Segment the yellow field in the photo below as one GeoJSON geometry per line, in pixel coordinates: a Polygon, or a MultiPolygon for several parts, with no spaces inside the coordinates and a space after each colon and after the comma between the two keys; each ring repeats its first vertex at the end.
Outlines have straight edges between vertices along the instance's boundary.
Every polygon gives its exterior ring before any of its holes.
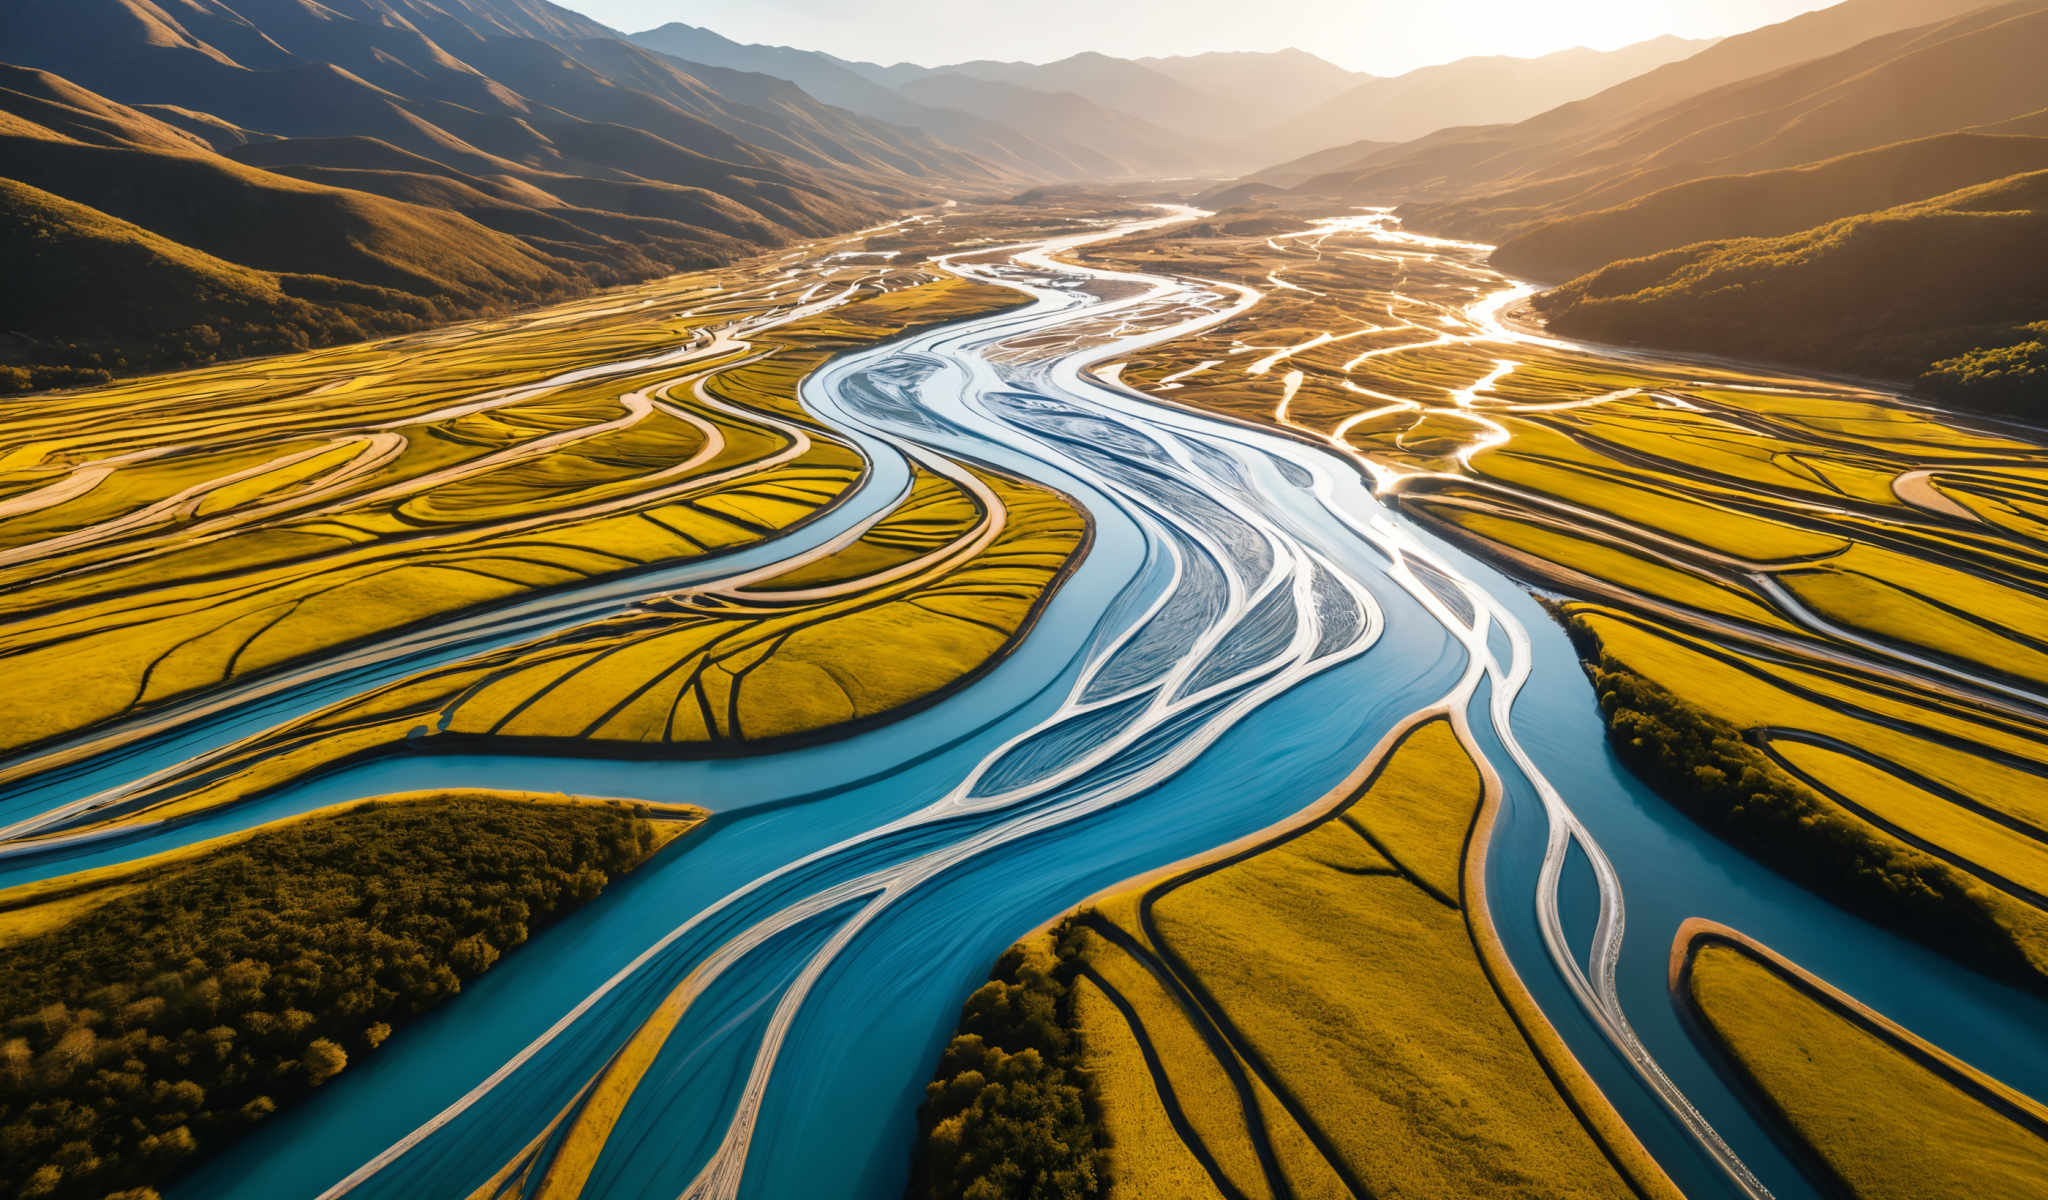
{"type": "MultiPolygon", "coordinates": [[[[2042,803],[2031,772],[1946,744],[1938,736],[1972,736],[1977,745],[1996,745],[2001,730],[1954,719],[1930,721],[1922,731],[1871,722],[1855,708],[1821,692],[1815,700],[1798,694],[1813,675],[1760,660],[1745,659],[1635,618],[1623,619],[1593,608],[1576,614],[1598,636],[1603,650],[1624,665],[1736,728],[1772,730],[1765,747],[1801,773],[1818,796],[1840,809],[1842,817],[1894,844],[1907,841],[1961,871],[1975,904],[1991,915],[2041,972],[2048,973],[2048,914],[2038,904],[2048,889],[2048,854],[2042,854],[2040,827],[2029,825],[2042,803]],[[1854,759],[1800,743],[1795,734],[1818,735],[1856,748],[1854,759]],[[1975,809],[1911,784],[1923,778],[1970,800],[1975,809]],[[1994,873],[1995,880],[1976,876],[1980,869],[1994,873]]],[[[2029,748],[2036,760],[2046,751],[2037,743],[2029,748]]],[[[1841,696],[1859,695],[1848,687],[1837,687],[1841,696]]]]}
{"type": "Polygon", "coordinates": [[[1421,250],[1364,231],[1326,228],[1293,237],[1160,235],[1097,252],[1105,261],[1247,282],[1264,296],[1241,317],[1121,363],[1121,380],[1166,399],[1284,427],[1352,454],[1402,509],[1530,581],[1574,600],[1618,660],[1754,739],[1853,819],[1962,870],[2039,965],[2048,966],[2048,750],[2048,534],[2048,448],[2019,436],[1979,430],[1860,388],[1580,347],[1500,325],[1482,302],[1511,288],[1483,265],[1484,248],[1421,250]],[[1282,376],[1300,373],[1284,405],[1282,376]]]}
{"type": "MultiPolygon", "coordinates": [[[[2048,543],[2040,445],[1961,428],[1854,388],[1801,383],[1722,367],[1668,364],[1502,335],[1468,310],[1508,284],[1457,251],[1426,255],[1384,245],[1365,232],[1324,233],[1305,238],[1159,237],[1097,252],[1106,261],[1269,283],[1259,304],[1237,319],[1122,363],[1122,380],[1175,401],[1278,424],[1327,440],[1371,463],[1383,490],[1404,496],[1475,495],[1507,512],[1580,523],[1597,517],[1602,531],[1687,558],[1677,571],[1644,572],[1638,559],[1593,544],[1546,546],[1557,562],[1652,600],[1682,603],[1745,588],[1741,572],[1770,571],[1823,618],[1877,638],[2029,682],[2048,682],[2048,543]],[[1301,377],[1282,412],[1283,376],[1291,369],[1301,377]]],[[[1498,524],[1485,534],[1461,520],[1452,531],[1479,543],[1528,544],[1527,526],[1498,524]]]]}
{"type": "Polygon", "coordinates": [[[1694,1008],[1704,1030],[1830,1178],[1858,1200],[1923,1200],[1930,1197],[1997,1197],[2008,1200],[2048,1197],[2048,1109],[1929,1045],[1762,948],[1730,932],[1693,924],[1674,947],[1673,982],[1678,1003],[1694,1008]]]}
{"type": "Polygon", "coordinates": [[[924,471],[903,504],[847,545],[745,584],[647,601],[629,612],[403,680],[266,734],[189,779],[171,780],[112,823],[160,820],[243,800],[307,774],[430,735],[464,746],[480,742],[630,753],[699,753],[762,749],[895,716],[935,699],[990,665],[1024,631],[1088,543],[1087,518],[1063,496],[1006,477],[969,471],[957,481],[924,471]]]}
{"type": "Polygon", "coordinates": [[[805,521],[846,494],[863,470],[859,456],[799,415],[795,383],[838,349],[1021,302],[1015,294],[914,268],[830,267],[807,302],[805,278],[751,277],[745,267],[672,279],[530,316],[459,326],[423,335],[0,404],[0,581],[12,598],[0,631],[0,666],[15,683],[0,702],[0,752],[14,751],[186,699],[371,638],[575,583],[751,544],[805,521]]]}
{"type": "MultiPolygon", "coordinates": [[[[1077,919],[1092,929],[1079,1023],[1101,1095],[1119,1198],[1214,1194],[1196,1152],[1174,1133],[1163,1106],[1177,1105],[1224,1176],[1247,1196],[1273,1195],[1272,1169],[1300,1196],[1379,1195],[1469,1197],[1480,1179],[1490,1195],[1533,1198],[1636,1195],[1555,1085],[1495,988],[1520,989],[1514,978],[1498,979],[1474,942],[1493,935],[1468,904],[1468,836],[1486,794],[1481,777],[1445,719],[1437,717],[1404,736],[1358,795],[1309,824],[1206,866],[1179,869],[1098,903],[1077,919]],[[1155,1046],[1165,1077],[1156,1079],[1141,1059],[1139,1036],[1155,1046]],[[1132,1008],[1139,1024],[1127,1022],[1111,995],[1132,1008]]],[[[1617,1158],[1646,1164],[1642,1184],[1657,1195],[1663,1179],[1630,1143],[1615,1147],[1617,1158]]]]}

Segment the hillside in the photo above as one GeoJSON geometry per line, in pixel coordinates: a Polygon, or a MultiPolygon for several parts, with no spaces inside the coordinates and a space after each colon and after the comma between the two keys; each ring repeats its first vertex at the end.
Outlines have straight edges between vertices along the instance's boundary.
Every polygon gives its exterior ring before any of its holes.
{"type": "Polygon", "coordinates": [[[557,264],[515,238],[488,230],[460,214],[275,175],[205,152],[156,152],[40,138],[0,137],[0,154],[15,179],[149,229],[176,242],[259,269],[330,276],[447,299],[460,306],[552,292],[569,282],[557,264]]]}
{"type": "MultiPolygon", "coordinates": [[[[287,176],[228,159],[147,114],[113,103],[47,73],[0,67],[0,160],[6,163],[4,231],[0,238],[15,283],[1,312],[0,385],[8,390],[98,378],[105,372],[203,362],[218,357],[300,348],[408,328],[459,313],[548,299],[632,273],[539,236],[530,241],[472,219],[468,212],[519,211],[519,206],[463,182],[459,174],[375,142],[330,146],[330,155],[381,167],[419,164],[418,173],[388,170],[344,171],[379,182],[384,194],[287,176]],[[437,194],[407,188],[406,181],[439,186],[437,194]]],[[[694,254],[705,257],[740,244],[736,238],[694,229],[694,254]]],[[[277,141],[244,148],[254,159],[284,159],[301,143],[277,141]]]]}
{"type": "MultiPolygon", "coordinates": [[[[1963,123],[1892,121],[1908,91],[1889,99],[1880,85],[1868,121],[1846,123],[1865,135],[1859,143],[1746,162],[1715,160],[1698,142],[1679,152],[1671,147],[1690,134],[1746,118],[1767,124],[1775,111],[1780,129],[1797,132],[1805,117],[1804,98],[1880,70],[1919,37],[1935,34],[1982,5],[1980,0],[1847,0],[1839,5],[1723,40],[1699,53],[1515,123],[1446,129],[1393,147],[1368,146],[1345,162],[1322,161],[1323,172],[1295,186],[1304,195],[1380,203],[1407,202],[1410,220],[1433,229],[1501,240],[1563,211],[1593,212],[1690,179],[1790,165],[1960,128],[1963,123]],[[1649,159],[1661,151],[1672,151],[1653,170],[1649,159]]],[[[1765,139],[1752,128],[1732,149],[1753,149],[1765,139]]]]}
{"type": "Polygon", "coordinates": [[[911,99],[968,113],[1000,124],[1027,126],[1066,150],[1088,178],[1184,173],[1196,170],[1208,151],[1170,131],[1071,92],[1049,92],[1007,82],[947,71],[928,74],[903,84],[900,90],[911,99]]]}
{"type": "Polygon", "coordinates": [[[1272,133],[1271,148],[1288,155],[1311,153],[1319,149],[1358,141],[1405,142],[1440,129],[1515,121],[1590,95],[1657,67],[1696,54],[1714,43],[1666,36],[1608,52],[1579,48],[1533,58],[1497,56],[1475,57],[1413,71],[1397,77],[1368,79],[1294,118],[1272,133]]]}
{"type": "Polygon", "coordinates": [[[1237,109],[1240,128],[1261,134],[1291,117],[1328,102],[1371,77],[1336,66],[1317,55],[1294,49],[1275,52],[1224,51],[1182,56],[1138,58],[1135,63],[1211,96],[1223,98],[1237,109]]]}
{"type": "Polygon", "coordinates": [[[1542,218],[1601,209],[1692,179],[1790,166],[2019,117],[2048,105],[2048,75],[2037,66],[2048,49],[2048,9],[2037,0],[2025,0],[1867,41],[1844,51],[1703,94],[1569,147],[1565,154],[1526,174],[1509,189],[1452,204],[1417,208],[1417,219],[1445,230],[1494,238],[1515,235],[1542,218]]]}
{"type": "Polygon", "coordinates": [[[1845,217],[1895,207],[2029,171],[2048,169],[2048,138],[1955,132],[1868,150],[1800,167],[1703,179],[1673,186],[1610,209],[1547,221],[1500,246],[1490,261],[1503,270],[1537,279],[1570,279],[1619,260],[1643,257],[1698,242],[1790,234],[1845,217]]]}
{"type": "Polygon", "coordinates": [[[0,393],[101,381],[121,371],[300,348],[413,327],[433,314],[431,304],[403,293],[254,270],[191,249],[93,209],[14,181],[0,179],[0,258],[9,264],[9,285],[0,300],[0,393]]]}
{"type": "Polygon", "coordinates": [[[1833,54],[1883,35],[1958,16],[1986,6],[1986,0],[1849,0],[1722,40],[1699,53],[1624,81],[1551,117],[1549,124],[1594,124],[1654,111],[1713,90],[1833,54]]]}
{"type": "Polygon", "coordinates": [[[0,175],[26,187],[10,189],[10,238],[72,243],[81,255],[127,262],[147,278],[162,316],[68,304],[9,320],[8,377],[204,361],[211,355],[333,340],[721,262],[761,248],[859,226],[962,188],[1012,188],[1031,171],[986,161],[929,133],[826,105],[776,76],[685,63],[629,44],[604,26],[540,0],[362,0],[339,9],[284,0],[193,0],[170,7],[143,0],[20,0],[10,8],[0,85],[0,175]],[[264,335],[185,338],[180,331],[227,317],[264,335]]]}
{"type": "Polygon", "coordinates": [[[1043,93],[1075,95],[1099,107],[1167,130],[1177,137],[1197,143],[1226,140],[1248,131],[1247,115],[1240,104],[1227,97],[1187,84],[1167,73],[1135,61],[1090,52],[1043,64],[984,60],[959,63],[940,68],[940,72],[1043,93]]]}
{"type": "Polygon", "coordinates": [[[1079,181],[1109,175],[1182,174],[1248,165],[1260,155],[1245,139],[1354,83],[1358,76],[1301,51],[1211,54],[1140,61],[1086,53],[1048,64],[980,61],[933,67],[860,63],[794,47],[739,43],[703,28],[677,22],[630,35],[633,44],[677,59],[690,69],[708,63],[786,79],[826,103],[931,134],[996,166],[1050,180],[1079,181]]]}
{"type": "Polygon", "coordinates": [[[822,103],[894,125],[919,130],[984,161],[997,170],[1016,172],[1026,177],[1079,178],[1088,172],[1075,148],[1050,141],[1038,129],[1029,133],[956,109],[923,104],[888,85],[872,80],[853,65],[827,54],[790,47],[739,43],[704,28],[674,22],[629,36],[631,43],[677,61],[686,71],[712,67],[760,74],[787,81],[822,103]]]}
{"type": "MultiPolygon", "coordinates": [[[[1938,361],[1979,347],[2022,341],[2016,327],[2048,315],[2048,171],[2037,171],[1872,214],[1851,217],[1785,237],[1708,242],[1608,266],[1539,297],[1538,305],[1559,332],[1606,341],[1641,343],[1814,366],[1862,375],[1912,378],[1938,361]]],[[[2042,398],[2035,395],[2028,415],[2043,416],[2042,398]]]]}

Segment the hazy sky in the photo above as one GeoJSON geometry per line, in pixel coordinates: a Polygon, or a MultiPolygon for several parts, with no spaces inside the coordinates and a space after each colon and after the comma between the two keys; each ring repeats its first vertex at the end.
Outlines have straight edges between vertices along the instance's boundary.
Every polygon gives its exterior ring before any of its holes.
{"type": "Polygon", "coordinates": [[[940,63],[978,57],[1047,61],[1088,49],[1124,56],[1191,53],[1215,49],[1275,49],[1296,45],[1350,68],[1386,74],[1476,54],[1536,55],[1583,44],[1606,50],[1670,32],[1692,37],[1726,35],[1824,6],[1835,0],[943,0],[557,0],[629,33],[675,20],[707,27],[735,40],[799,46],[857,59],[940,63]]]}

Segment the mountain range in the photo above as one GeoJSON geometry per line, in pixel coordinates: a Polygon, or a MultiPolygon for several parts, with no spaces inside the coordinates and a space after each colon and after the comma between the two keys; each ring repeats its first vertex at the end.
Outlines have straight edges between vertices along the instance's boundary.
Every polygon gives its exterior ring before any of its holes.
{"type": "Polygon", "coordinates": [[[1475,57],[1386,79],[1349,71],[1305,51],[1237,52],[1125,59],[1090,52],[1043,64],[979,60],[936,66],[858,62],[797,48],[736,43],[707,29],[673,23],[631,35],[633,43],[683,60],[761,72],[797,83],[812,95],[873,118],[911,125],[986,155],[1022,157],[1041,169],[1094,176],[1230,175],[1302,152],[1370,136],[1402,141],[1453,123],[1516,121],[1713,44],[1667,37],[1607,52],[1580,48],[1534,58],[1475,57]],[[971,130],[960,123],[962,113],[977,119],[971,130]]]}
{"type": "Polygon", "coordinates": [[[626,42],[606,27],[539,0],[14,0],[9,12],[0,98],[0,168],[14,185],[0,201],[0,246],[29,273],[0,305],[0,385],[54,384],[115,371],[350,338],[727,260],[757,248],[859,226],[965,187],[1013,187],[1016,172],[914,128],[863,118],[771,76],[682,63],[626,42]],[[73,291],[59,275],[87,263],[119,264],[130,286],[160,303],[50,302],[73,291]]]}
{"type": "MultiPolygon", "coordinates": [[[[1051,183],[1229,173],[1262,163],[1295,117],[1340,101],[1372,81],[1299,51],[1128,60],[1090,53],[1043,65],[984,61],[933,67],[845,62],[816,52],[741,44],[679,24],[630,37],[543,0],[13,0],[0,65],[0,242],[22,283],[0,302],[0,388],[51,386],[127,371],[355,338],[729,260],[759,248],[856,227],[940,198],[1003,196],[1051,183]],[[76,281],[84,266],[126,280],[125,300],[76,281]]],[[[1487,115],[1510,120],[1672,46],[1602,55],[1581,52],[1523,63],[1516,85],[1494,89],[1487,115]]]]}
{"type": "MultiPolygon", "coordinates": [[[[682,23],[628,35],[541,0],[13,0],[0,73],[0,243],[19,280],[0,304],[0,389],[55,386],[119,372],[357,338],[728,260],[788,240],[845,231],[937,200],[1015,196],[1054,184],[1237,177],[1199,190],[1209,207],[1396,204],[1418,229],[1498,242],[1497,265],[1535,278],[1579,280],[1545,302],[1560,329],[1647,340],[1686,314],[1685,344],[1841,366],[1866,353],[1823,336],[1794,353],[1759,333],[1768,321],[1677,302],[1710,287],[1721,304],[1788,263],[1811,269],[1846,240],[1967,228],[2029,262],[2032,224],[1988,220],[1984,196],[2031,206],[2038,188],[1980,188],[2048,168],[2048,11],[2040,0],[1853,0],[1711,44],[1666,37],[1613,51],[1461,60],[1391,78],[1364,77],[1300,50],[1125,59],[1090,52],[1043,64],[981,60],[934,66],[856,62],[805,49],[743,44],[682,23]],[[1723,243],[1791,238],[1775,251],[1723,243]]],[[[1898,373],[2039,319],[2022,288],[2003,309],[1927,317],[1942,332],[1877,365],[1898,373]]]]}

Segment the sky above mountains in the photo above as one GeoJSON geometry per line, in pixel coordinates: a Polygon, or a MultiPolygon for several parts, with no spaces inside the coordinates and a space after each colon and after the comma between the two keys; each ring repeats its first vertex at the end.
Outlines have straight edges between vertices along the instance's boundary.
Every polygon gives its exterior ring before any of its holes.
{"type": "Polygon", "coordinates": [[[1826,6],[1831,0],[1557,0],[1542,5],[1525,0],[1289,0],[1279,4],[1224,0],[1040,0],[1028,5],[1007,0],[676,0],[559,0],[620,30],[635,31],[675,21],[705,26],[738,41],[799,46],[868,61],[937,64],[980,58],[1049,61],[1088,49],[1127,57],[1300,47],[1348,68],[1386,75],[1474,55],[1534,56],[1581,45],[1606,50],[1666,34],[1694,37],[1722,36],[1826,6]]]}

